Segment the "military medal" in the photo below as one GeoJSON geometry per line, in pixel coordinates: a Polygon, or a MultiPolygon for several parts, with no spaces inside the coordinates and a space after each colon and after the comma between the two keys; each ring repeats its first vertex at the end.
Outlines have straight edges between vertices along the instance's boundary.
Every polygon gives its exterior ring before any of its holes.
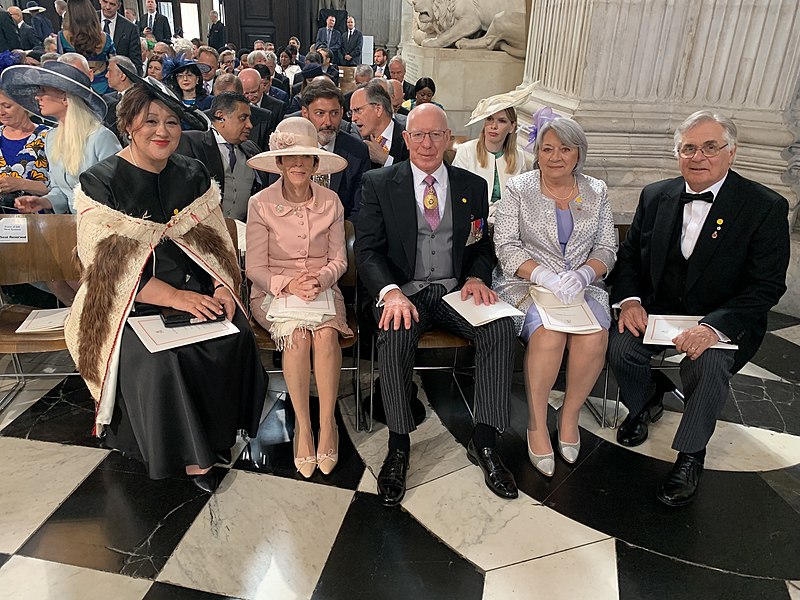
{"type": "Polygon", "coordinates": [[[430,186],[423,199],[423,204],[426,209],[431,210],[437,208],[438,204],[438,199],[436,194],[432,186],[430,186]]]}

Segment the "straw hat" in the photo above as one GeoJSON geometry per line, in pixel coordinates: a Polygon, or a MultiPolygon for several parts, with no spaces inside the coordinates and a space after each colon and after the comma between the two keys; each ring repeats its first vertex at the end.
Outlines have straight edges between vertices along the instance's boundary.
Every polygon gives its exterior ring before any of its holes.
{"type": "Polygon", "coordinates": [[[506,109],[522,105],[527,101],[534,88],[539,82],[537,81],[522,89],[494,96],[480,100],[471,115],[470,119],[465,126],[466,127],[484,119],[489,116],[506,109]]]}
{"type": "Polygon", "coordinates": [[[2,87],[6,94],[28,111],[41,116],[40,108],[34,97],[39,93],[40,86],[51,87],[65,92],[82,100],[97,117],[102,121],[107,113],[107,106],[102,97],[91,89],[91,83],[88,76],[82,71],[66,62],[50,61],[41,66],[14,65],[5,69],[0,76],[2,87]]]}
{"type": "Polygon", "coordinates": [[[278,156],[288,156],[309,155],[318,157],[319,164],[315,174],[320,175],[336,173],[345,169],[348,164],[347,160],[338,155],[319,148],[317,140],[317,131],[313,124],[305,118],[299,117],[290,117],[280,122],[275,130],[271,135],[269,141],[270,151],[260,153],[247,160],[247,165],[254,169],[274,173],[281,173],[276,160],[278,156]]]}

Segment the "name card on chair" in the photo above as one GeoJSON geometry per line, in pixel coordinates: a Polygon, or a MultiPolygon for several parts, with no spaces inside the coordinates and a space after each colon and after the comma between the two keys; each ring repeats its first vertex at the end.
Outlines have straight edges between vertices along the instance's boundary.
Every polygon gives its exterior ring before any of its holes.
{"type": "Polygon", "coordinates": [[[0,219],[0,243],[27,243],[28,239],[27,226],[27,220],[23,217],[9,217],[0,219]]]}

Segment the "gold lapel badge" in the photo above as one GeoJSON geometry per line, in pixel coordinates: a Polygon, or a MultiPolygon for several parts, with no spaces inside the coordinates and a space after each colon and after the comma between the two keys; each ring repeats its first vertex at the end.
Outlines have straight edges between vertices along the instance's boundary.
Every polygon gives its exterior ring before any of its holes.
{"type": "Polygon", "coordinates": [[[720,218],[716,220],[716,222],[717,226],[715,231],[712,234],[712,239],[717,239],[718,235],[718,232],[721,231],[721,227],[724,223],[724,219],[720,218]]]}
{"type": "Polygon", "coordinates": [[[461,197],[463,198],[461,199],[462,203],[466,204],[468,202],[466,198],[465,197],[461,197]]]}

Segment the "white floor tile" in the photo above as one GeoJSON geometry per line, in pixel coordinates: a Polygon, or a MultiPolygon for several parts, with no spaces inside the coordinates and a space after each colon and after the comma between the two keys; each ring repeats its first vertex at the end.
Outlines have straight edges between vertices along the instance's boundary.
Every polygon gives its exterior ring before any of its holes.
{"type": "Polygon", "coordinates": [[[0,570],[0,600],[35,599],[40,600],[139,600],[144,597],[153,583],[148,580],[131,578],[126,576],[69,565],[14,555],[0,570]]]}
{"type": "MultiPolygon", "coordinates": [[[[28,380],[24,388],[16,395],[11,403],[0,414],[0,431],[9,424],[60,382],[62,379],[52,378],[37,378],[28,380]]],[[[0,384],[0,396],[6,393],[4,392],[11,387],[10,380],[3,380],[3,384],[0,384]]]]}
{"type": "Polygon", "coordinates": [[[800,600],[800,581],[786,581],[790,600],[800,600]]]}
{"type": "Polygon", "coordinates": [[[377,494],[377,481],[376,477],[369,469],[365,469],[361,479],[357,488],[357,491],[366,493],[377,494]]]}
{"type": "Polygon", "coordinates": [[[789,341],[795,344],[800,345],[800,324],[795,326],[789,327],[777,330],[772,332],[773,334],[789,341]]]}
{"type": "Polygon", "coordinates": [[[3,483],[3,490],[0,496],[0,552],[14,553],[63,501],[108,454],[107,450],[88,448],[12,438],[0,438],[0,456],[14,458],[0,461],[0,479],[3,483]]]}
{"type": "Polygon", "coordinates": [[[159,575],[158,580],[215,593],[250,599],[280,599],[310,598],[353,496],[353,491],[270,476],[238,471],[232,471],[195,520],[159,575]]]}
{"type": "Polygon", "coordinates": [[[481,471],[476,467],[469,467],[408,491],[402,506],[435,535],[457,552],[484,570],[494,569],[603,539],[608,536],[584,526],[538,503],[523,493],[517,500],[505,500],[494,495],[486,488],[481,471]]]}
{"type": "Polygon", "coordinates": [[[580,599],[603,600],[619,600],[616,562],[615,542],[612,538],[598,542],[507,567],[489,571],[485,578],[483,600],[527,600],[541,597],[550,600],[571,600],[580,599]]]}

